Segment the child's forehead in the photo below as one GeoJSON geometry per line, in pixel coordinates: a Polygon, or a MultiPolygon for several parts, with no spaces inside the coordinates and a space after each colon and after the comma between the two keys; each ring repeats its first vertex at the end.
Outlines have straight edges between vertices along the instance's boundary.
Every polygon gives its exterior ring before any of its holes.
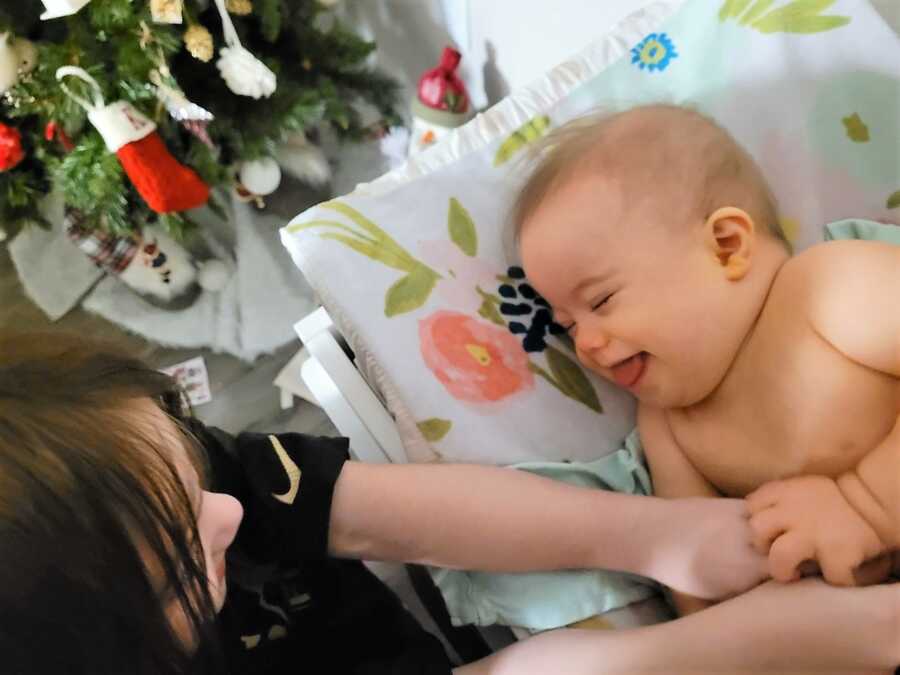
{"type": "Polygon", "coordinates": [[[176,422],[150,398],[140,398],[129,402],[128,414],[136,434],[152,444],[165,458],[178,468],[180,473],[189,472],[202,474],[202,463],[197,456],[193,444],[176,422]]]}

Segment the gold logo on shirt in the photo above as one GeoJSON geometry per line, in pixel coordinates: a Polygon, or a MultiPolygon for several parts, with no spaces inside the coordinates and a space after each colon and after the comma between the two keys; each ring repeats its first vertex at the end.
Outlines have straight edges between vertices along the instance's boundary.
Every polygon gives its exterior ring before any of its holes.
{"type": "Polygon", "coordinates": [[[273,435],[269,435],[268,437],[289,479],[289,490],[283,494],[272,493],[273,498],[287,505],[292,505],[298,495],[301,476],[301,470],[291,458],[281,444],[277,437],[273,435]]]}

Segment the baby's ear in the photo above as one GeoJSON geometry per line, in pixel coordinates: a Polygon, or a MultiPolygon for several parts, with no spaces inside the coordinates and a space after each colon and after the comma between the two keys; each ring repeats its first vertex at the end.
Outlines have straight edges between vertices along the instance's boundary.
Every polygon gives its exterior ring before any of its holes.
{"type": "Polygon", "coordinates": [[[744,277],[749,270],[756,239],[755,227],[752,217],[741,209],[734,207],[722,207],[708,217],[705,226],[707,245],[723,269],[728,280],[737,281],[744,277]]]}

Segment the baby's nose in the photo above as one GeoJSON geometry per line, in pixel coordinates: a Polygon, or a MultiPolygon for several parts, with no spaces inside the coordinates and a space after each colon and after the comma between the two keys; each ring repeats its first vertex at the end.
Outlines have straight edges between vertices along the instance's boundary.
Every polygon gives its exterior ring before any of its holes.
{"type": "Polygon", "coordinates": [[[610,344],[610,338],[607,332],[595,326],[582,328],[580,326],[576,336],[576,346],[578,350],[590,355],[596,351],[605,349],[610,344]]]}

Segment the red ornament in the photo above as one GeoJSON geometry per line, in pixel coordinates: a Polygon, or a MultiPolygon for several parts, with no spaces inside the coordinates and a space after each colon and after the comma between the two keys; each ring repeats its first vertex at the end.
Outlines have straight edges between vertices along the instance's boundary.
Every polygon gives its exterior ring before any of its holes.
{"type": "Polygon", "coordinates": [[[21,134],[16,128],[0,123],[0,172],[4,172],[13,168],[21,162],[25,156],[21,142],[21,134]]]}
{"type": "Polygon", "coordinates": [[[81,67],[65,66],[57,70],[57,80],[70,76],[77,77],[90,85],[92,90],[92,101],[71,92],[63,82],[60,87],[88,112],[88,119],[101,135],[108,150],[116,154],[126,174],[151,209],[159,213],[183,211],[202,206],[209,199],[209,188],[195,171],[179,162],[168,150],[156,130],[156,125],[127,102],[119,101],[106,105],[99,84],[81,67]]]}
{"type": "Polygon", "coordinates": [[[209,199],[209,188],[192,169],[180,163],[169,152],[158,133],[154,132],[138,140],[126,144],[115,151],[126,173],[151,209],[159,213],[164,213],[188,210],[204,205],[209,199]]]}
{"type": "Polygon", "coordinates": [[[74,144],[62,128],[54,121],[50,121],[45,128],[45,139],[49,142],[57,138],[67,153],[74,149],[74,144]]]}
{"type": "Polygon", "coordinates": [[[469,98],[465,85],[455,72],[462,55],[456,50],[450,47],[445,47],[442,54],[440,63],[436,68],[426,71],[419,80],[418,87],[418,97],[420,102],[430,108],[447,111],[454,113],[463,113],[468,110],[469,98]]]}

